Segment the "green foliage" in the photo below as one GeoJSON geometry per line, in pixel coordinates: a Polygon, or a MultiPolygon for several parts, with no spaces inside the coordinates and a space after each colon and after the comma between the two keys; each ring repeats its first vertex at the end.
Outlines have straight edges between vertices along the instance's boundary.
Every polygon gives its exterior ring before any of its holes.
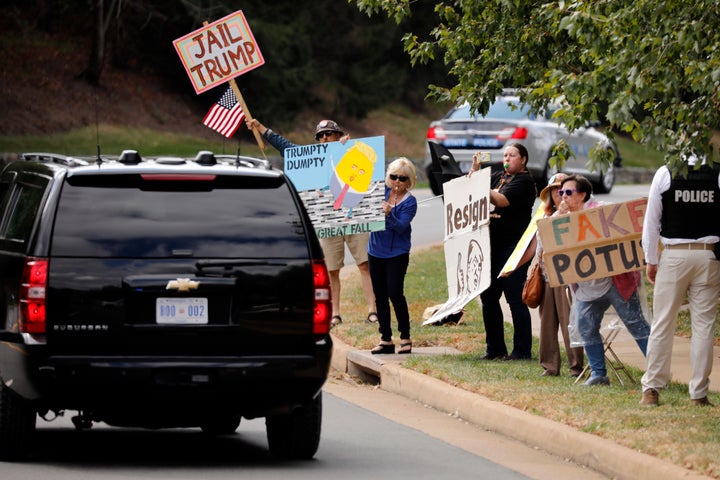
{"type": "MultiPolygon", "coordinates": [[[[627,2],[619,0],[565,2],[491,0],[483,2],[437,1],[435,26],[405,34],[404,43],[413,63],[426,63],[441,58],[456,82],[447,86],[430,85],[431,95],[442,100],[466,100],[481,113],[485,113],[490,103],[503,87],[526,87],[522,98],[536,110],[562,98],[568,105],[557,114],[570,130],[584,126],[586,122],[606,119],[613,129],[629,133],[637,141],[663,151],[672,168],[681,170],[681,157],[695,151],[717,160],[710,142],[712,130],[720,125],[720,30],[712,27],[720,23],[720,3],[708,0],[642,0],[627,2]]],[[[398,22],[413,13],[414,4],[405,0],[356,0],[357,7],[368,13],[384,12],[398,22]]]]}
{"type": "MultiPolygon", "coordinates": [[[[400,26],[392,20],[381,17],[371,18],[346,2],[334,0],[318,0],[300,4],[294,0],[274,0],[270,2],[238,2],[234,0],[190,0],[100,1],[74,0],[43,2],[8,0],[0,5],[1,37],[12,39],[20,50],[23,43],[40,38],[46,33],[64,32],[83,51],[104,51],[104,62],[123,69],[151,72],[164,78],[166,88],[182,95],[196,97],[172,42],[176,39],[201,27],[204,21],[212,22],[241,8],[265,58],[265,65],[237,78],[237,82],[253,115],[276,128],[287,126],[306,110],[319,111],[330,117],[351,117],[362,119],[371,111],[387,103],[400,102],[421,108],[427,84],[445,76],[445,67],[419,65],[412,68],[403,49],[401,28],[414,26],[417,19],[409,20],[400,26]],[[107,28],[104,46],[97,46],[97,5],[104,5],[107,28]]],[[[221,86],[196,96],[205,109],[214,102],[225,87],[221,86]]],[[[89,65],[73,65],[79,76],[89,65]]],[[[101,86],[112,90],[99,72],[101,86]]]]}
{"type": "Polygon", "coordinates": [[[211,143],[204,139],[171,133],[139,128],[130,128],[102,125],[97,132],[94,126],[57,134],[32,136],[0,136],[0,152],[55,152],[73,156],[97,156],[98,136],[102,146],[101,155],[119,155],[124,149],[136,149],[142,156],[161,155],[194,156],[201,150],[210,150],[217,153],[235,154],[236,144],[219,140],[211,143]]]}

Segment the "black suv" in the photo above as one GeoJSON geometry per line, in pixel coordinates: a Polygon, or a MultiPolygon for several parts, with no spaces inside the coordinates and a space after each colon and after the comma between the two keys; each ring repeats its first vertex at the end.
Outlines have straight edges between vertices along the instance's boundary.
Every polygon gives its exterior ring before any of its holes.
{"type": "Polygon", "coordinates": [[[45,153],[27,153],[5,167],[0,176],[0,459],[21,460],[31,446],[37,415],[48,421],[67,410],[79,412],[72,418],[77,429],[86,429],[99,420],[111,425],[149,428],[198,427],[211,434],[233,433],[244,418],[266,417],[268,445],[272,455],[287,458],[310,458],[316,453],[320,438],[322,405],[321,389],[327,378],[331,356],[329,282],[322,251],[301,200],[285,175],[262,160],[200,152],[194,160],[171,157],[143,159],[134,151],[125,151],[119,158],[92,161],[45,153]]]}

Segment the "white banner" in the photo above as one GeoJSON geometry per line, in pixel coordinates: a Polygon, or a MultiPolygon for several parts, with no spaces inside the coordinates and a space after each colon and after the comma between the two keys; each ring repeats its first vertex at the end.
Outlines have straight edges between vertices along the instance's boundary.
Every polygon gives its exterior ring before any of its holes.
{"type": "Polygon", "coordinates": [[[459,312],[466,305],[488,287],[491,283],[489,222],[491,205],[490,200],[490,168],[485,168],[469,177],[459,177],[444,184],[444,213],[445,235],[444,246],[448,292],[448,301],[428,319],[422,325],[433,324],[451,314],[459,312]]]}

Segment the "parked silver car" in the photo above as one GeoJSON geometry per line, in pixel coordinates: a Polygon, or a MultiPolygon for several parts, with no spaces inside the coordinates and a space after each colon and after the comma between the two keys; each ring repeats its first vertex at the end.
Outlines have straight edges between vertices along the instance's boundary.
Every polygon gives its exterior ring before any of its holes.
{"type": "MultiPolygon", "coordinates": [[[[615,168],[621,165],[621,159],[616,146],[606,135],[589,126],[577,129],[570,135],[564,126],[552,120],[551,115],[556,108],[551,108],[539,115],[530,113],[529,107],[521,104],[518,95],[504,95],[497,97],[485,116],[473,115],[467,102],[453,109],[442,119],[432,122],[427,132],[426,162],[425,167],[432,190],[437,195],[442,193],[441,182],[448,179],[447,174],[439,180],[436,162],[434,176],[430,142],[441,145],[451,158],[444,162],[455,162],[459,168],[459,172],[466,173],[471,166],[473,152],[482,151],[490,153],[489,164],[495,168],[501,168],[504,146],[517,141],[525,146],[529,153],[528,169],[536,180],[538,191],[547,184],[547,180],[558,170],[548,164],[554,146],[561,140],[565,140],[574,153],[574,157],[567,160],[562,168],[564,173],[584,175],[592,182],[596,193],[608,193],[615,183],[615,168]],[[606,171],[589,171],[589,151],[599,143],[612,152],[613,160],[606,171]]],[[[453,165],[451,171],[458,171],[453,165]]]]}

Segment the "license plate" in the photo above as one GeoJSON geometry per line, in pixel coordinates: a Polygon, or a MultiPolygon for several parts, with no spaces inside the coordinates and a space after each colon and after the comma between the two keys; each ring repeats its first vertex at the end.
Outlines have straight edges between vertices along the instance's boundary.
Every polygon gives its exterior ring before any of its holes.
{"type": "Polygon", "coordinates": [[[496,148],[500,147],[501,143],[497,138],[488,138],[478,137],[473,139],[473,146],[481,148],[496,148]]]}
{"type": "Polygon", "coordinates": [[[462,148],[468,146],[468,140],[465,138],[449,138],[442,141],[442,145],[448,148],[462,148]]]}
{"type": "Polygon", "coordinates": [[[208,298],[156,298],[156,322],[159,324],[208,324],[208,298]]]}

